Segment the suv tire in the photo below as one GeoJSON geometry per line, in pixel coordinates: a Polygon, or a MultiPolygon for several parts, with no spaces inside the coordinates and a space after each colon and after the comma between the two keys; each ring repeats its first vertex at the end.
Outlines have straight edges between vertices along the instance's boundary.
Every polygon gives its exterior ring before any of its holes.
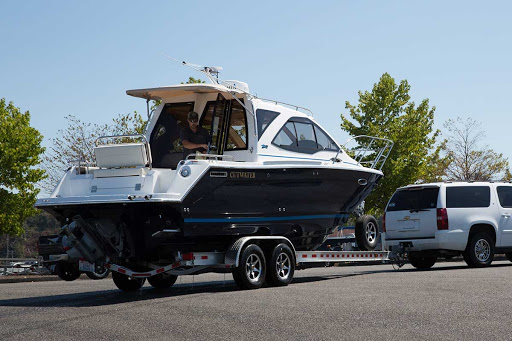
{"type": "Polygon", "coordinates": [[[491,237],[487,233],[483,232],[479,232],[471,236],[468,244],[464,253],[464,259],[469,267],[485,267],[490,265],[493,260],[494,254],[494,243],[491,237]]]}
{"type": "Polygon", "coordinates": [[[409,261],[412,266],[416,268],[421,270],[425,270],[429,269],[435,264],[437,260],[437,256],[426,256],[421,253],[409,253],[408,256],[409,261]]]}

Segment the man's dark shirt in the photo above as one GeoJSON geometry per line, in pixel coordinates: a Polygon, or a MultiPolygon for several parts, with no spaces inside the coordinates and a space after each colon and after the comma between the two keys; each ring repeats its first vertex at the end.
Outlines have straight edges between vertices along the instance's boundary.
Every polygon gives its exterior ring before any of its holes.
{"type": "MultiPolygon", "coordinates": [[[[189,125],[181,130],[180,137],[181,141],[188,141],[192,143],[199,144],[208,144],[209,134],[207,130],[203,128],[198,126],[197,130],[195,133],[191,130],[189,125]]],[[[188,149],[183,146],[183,160],[190,154],[194,154],[198,151],[202,152],[206,152],[205,148],[200,148],[188,149]]]]}

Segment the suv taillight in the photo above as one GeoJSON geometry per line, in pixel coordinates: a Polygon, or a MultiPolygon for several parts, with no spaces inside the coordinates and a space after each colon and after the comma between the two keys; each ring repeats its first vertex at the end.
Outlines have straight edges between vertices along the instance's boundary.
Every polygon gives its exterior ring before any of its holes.
{"type": "Polygon", "coordinates": [[[382,232],[386,232],[386,228],[385,219],[386,213],[384,213],[382,219],[382,232]]]}
{"type": "Polygon", "coordinates": [[[437,229],[440,230],[448,230],[449,228],[448,221],[448,217],[446,208],[438,208],[437,211],[437,229]]]}

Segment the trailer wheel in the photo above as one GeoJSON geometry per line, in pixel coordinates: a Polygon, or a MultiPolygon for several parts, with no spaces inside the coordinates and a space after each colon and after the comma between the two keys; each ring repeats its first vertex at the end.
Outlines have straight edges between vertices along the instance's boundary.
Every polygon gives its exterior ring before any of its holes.
{"type": "Polygon", "coordinates": [[[266,270],[266,264],[264,255],[262,249],[258,246],[254,244],[251,244],[243,250],[240,259],[238,268],[233,269],[233,277],[237,285],[242,289],[256,289],[262,286],[265,280],[266,270]]]}
{"type": "Polygon", "coordinates": [[[155,276],[149,277],[148,280],[149,284],[155,288],[164,289],[171,287],[176,281],[178,277],[179,276],[168,274],[166,274],[162,273],[155,276]]]}
{"type": "Polygon", "coordinates": [[[60,279],[64,280],[65,281],[73,281],[80,277],[81,273],[79,269],[78,264],[66,262],[64,261],[59,261],[56,265],[55,271],[60,279]]]}
{"type": "Polygon", "coordinates": [[[429,269],[435,264],[437,260],[437,256],[425,256],[420,253],[409,253],[408,256],[409,261],[412,266],[416,268],[421,270],[425,270],[429,269]]]}
{"type": "Polygon", "coordinates": [[[120,290],[125,291],[136,291],[140,289],[143,285],[146,279],[142,278],[136,278],[125,275],[117,272],[113,272],[112,275],[113,280],[115,284],[120,290]]]}
{"type": "Polygon", "coordinates": [[[94,272],[86,272],[87,277],[88,277],[93,280],[98,280],[106,278],[110,274],[110,270],[105,268],[100,269],[102,270],[97,270],[94,272]]]}
{"type": "Polygon", "coordinates": [[[357,244],[360,250],[365,251],[370,251],[374,250],[377,245],[378,229],[378,224],[376,220],[373,216],[369,215],[364,215],[357,218],[355,226],[355,235],[357,244]]]}
{"type": "Polygon", "coordinates": [[[488,234],[484,232],[480,232],[473,235],[470,240],[464,253],[464,259],[469,267],[485,267],[490,265],[493,260],[494,254],[494,243],[492,239],[488,234]]]}
{"type": "Polygon", "coordinates": [[[272,286],[287,286],[293,280],[295,265],[295,258],[293,252],[289,246],[283,243],[276,246],[273,250],[270,258],[268,270],[266,279],[268,284],[272,286]]]}

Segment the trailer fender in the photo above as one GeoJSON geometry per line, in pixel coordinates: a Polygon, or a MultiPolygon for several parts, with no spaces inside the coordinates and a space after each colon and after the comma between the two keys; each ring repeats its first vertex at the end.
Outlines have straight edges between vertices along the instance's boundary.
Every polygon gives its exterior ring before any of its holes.
{"type": "Polygon", "coordinates": [[[245,245],[253,243],[258,244],[272,243],[274,245],[281,243],[287,244],[292,250],[295,255],[296,251],[291,241],[287,238],[282,236],[246,236],[238,239],[230,245],[226,253],[225,258],[225,264],[234,267],[238,267],[241,253],[245,245]]]}

